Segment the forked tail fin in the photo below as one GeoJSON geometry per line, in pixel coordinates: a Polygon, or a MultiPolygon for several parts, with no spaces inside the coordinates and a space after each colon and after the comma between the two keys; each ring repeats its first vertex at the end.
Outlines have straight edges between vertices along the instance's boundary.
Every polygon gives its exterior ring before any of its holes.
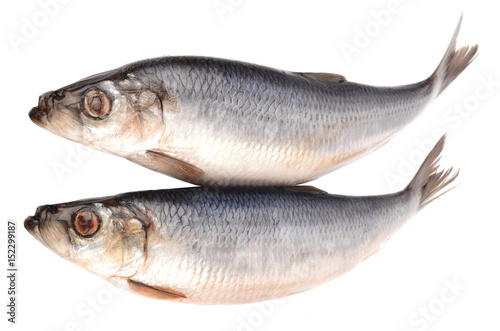
{"type": "Polygon", "coordinates": [[[467,46],[456,49],[456,41],[460,28],[463,14],[460,19],[454,34],[447,50],[443,58],[437,68],[431,76],[439,87],[438,95],[457,77],[461,74],[464,69],[477,57],[478,45],[467,46]]]}
{"type": "Polygon", "coordinates": [[[451,188],[443,191],[449,184],[455,180],[459,172],[453,173],[451,168],[447,170],[438,171],[438,164],[445,141],[445,136],[443,136],[429,153],[411,182],[406,189],[410,188],[421,192],[421,197],[419,209],[421,209],[434,200],[450,190],[451,188]]]}

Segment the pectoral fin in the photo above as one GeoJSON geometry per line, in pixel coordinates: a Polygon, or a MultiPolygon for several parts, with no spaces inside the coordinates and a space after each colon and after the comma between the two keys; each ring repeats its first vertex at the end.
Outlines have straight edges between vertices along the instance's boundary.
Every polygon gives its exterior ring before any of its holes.
{"type": "Polygon", "coordinates": [[[168,300],[175,300],[188,298],[184,294],[168,288],[162,288],[150,286],[140,282],[135,281],[131,279],[128,279],[128,284],[130,289],[137,294],[151,298],[155,299],[168,300]]]}
{"type": "Polygon", "coordinates": [[[184,181],[196,184],[201,184],[204,173],[201,169],[189,163],[155,150],[148,150],[143,154],[136,154],[129,158],[131,161],[136,162],[148,168],[184,181]]]}

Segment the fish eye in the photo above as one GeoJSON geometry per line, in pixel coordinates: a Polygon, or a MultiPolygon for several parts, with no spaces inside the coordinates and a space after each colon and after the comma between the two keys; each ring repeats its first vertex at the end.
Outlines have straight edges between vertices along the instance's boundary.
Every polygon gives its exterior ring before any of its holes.
{"type": "Polygon", "coordinates": [[[73,223],[73,227],[76,232],[80,235],[84,237],[89,237],[93,235],[98,231],[99,227],[99,223],[100,223],[98,218],[95,214],[91,212],[85,211],[86,212],[81,212],[75,215],[73,223]]]}
{"type": "Polygon", "coordinates": [[[105,93],[99,90],[91,90],[85,94],[84,101],[84,107],[87,114],[94,118],[102,118],[110,113],[110,105],[111,104],[109,99],[105,93]]]}

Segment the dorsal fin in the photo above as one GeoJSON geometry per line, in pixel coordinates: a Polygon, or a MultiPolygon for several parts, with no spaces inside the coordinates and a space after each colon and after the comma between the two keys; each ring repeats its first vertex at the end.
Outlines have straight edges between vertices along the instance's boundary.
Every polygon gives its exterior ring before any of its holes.
{"type": "Polygon", "coordinates": [[[313,186],[303,185],[305,186],[293,186],[285,187],[283,188],[287,191],[301,193],[306,193],[320,195],[324,194],[328,194],[327,192],[317,188],[313,186]]]}
{"type": "Polygon", "coordinates": [[[346,81],[346,79],[343,75],[331,73],[299,73],[300,75],[313,79],[327,82],[336,83],[341,83],[346,81]]]}

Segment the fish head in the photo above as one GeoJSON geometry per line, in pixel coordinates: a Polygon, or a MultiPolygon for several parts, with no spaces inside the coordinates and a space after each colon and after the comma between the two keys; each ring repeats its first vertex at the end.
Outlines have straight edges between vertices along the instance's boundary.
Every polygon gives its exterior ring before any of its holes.
{"type": "Polygon", "coordinates": [[[79,201],[56,205],[46,205],[38,207],[34,216],[28,217],[24,223],[25,227],[37,240],[63,258],[72,262],[89,271],[106,278],[115,276],[122,277],[129,277],[135,274],[143,266],[145,258],[146,236],[146,227],[143,217],[127,207],[122,206],[112,199],[97,201],[79,201]]]}
{"type": "Polygon", "coordinates": [[[159,139],[163,133],[163,112],[161,99],[154,85],[136,77],[133,73],[124,73],[118,69],[92,76],[57,90],[42,94],[39,98],[38,106],[34,107],[29,113],[31,120],[41,127],[55,134],[68,139],[105,152],[125,157],[134,152],[149,148],[148,144],[153,144],[155,138],[159,139]]]}

